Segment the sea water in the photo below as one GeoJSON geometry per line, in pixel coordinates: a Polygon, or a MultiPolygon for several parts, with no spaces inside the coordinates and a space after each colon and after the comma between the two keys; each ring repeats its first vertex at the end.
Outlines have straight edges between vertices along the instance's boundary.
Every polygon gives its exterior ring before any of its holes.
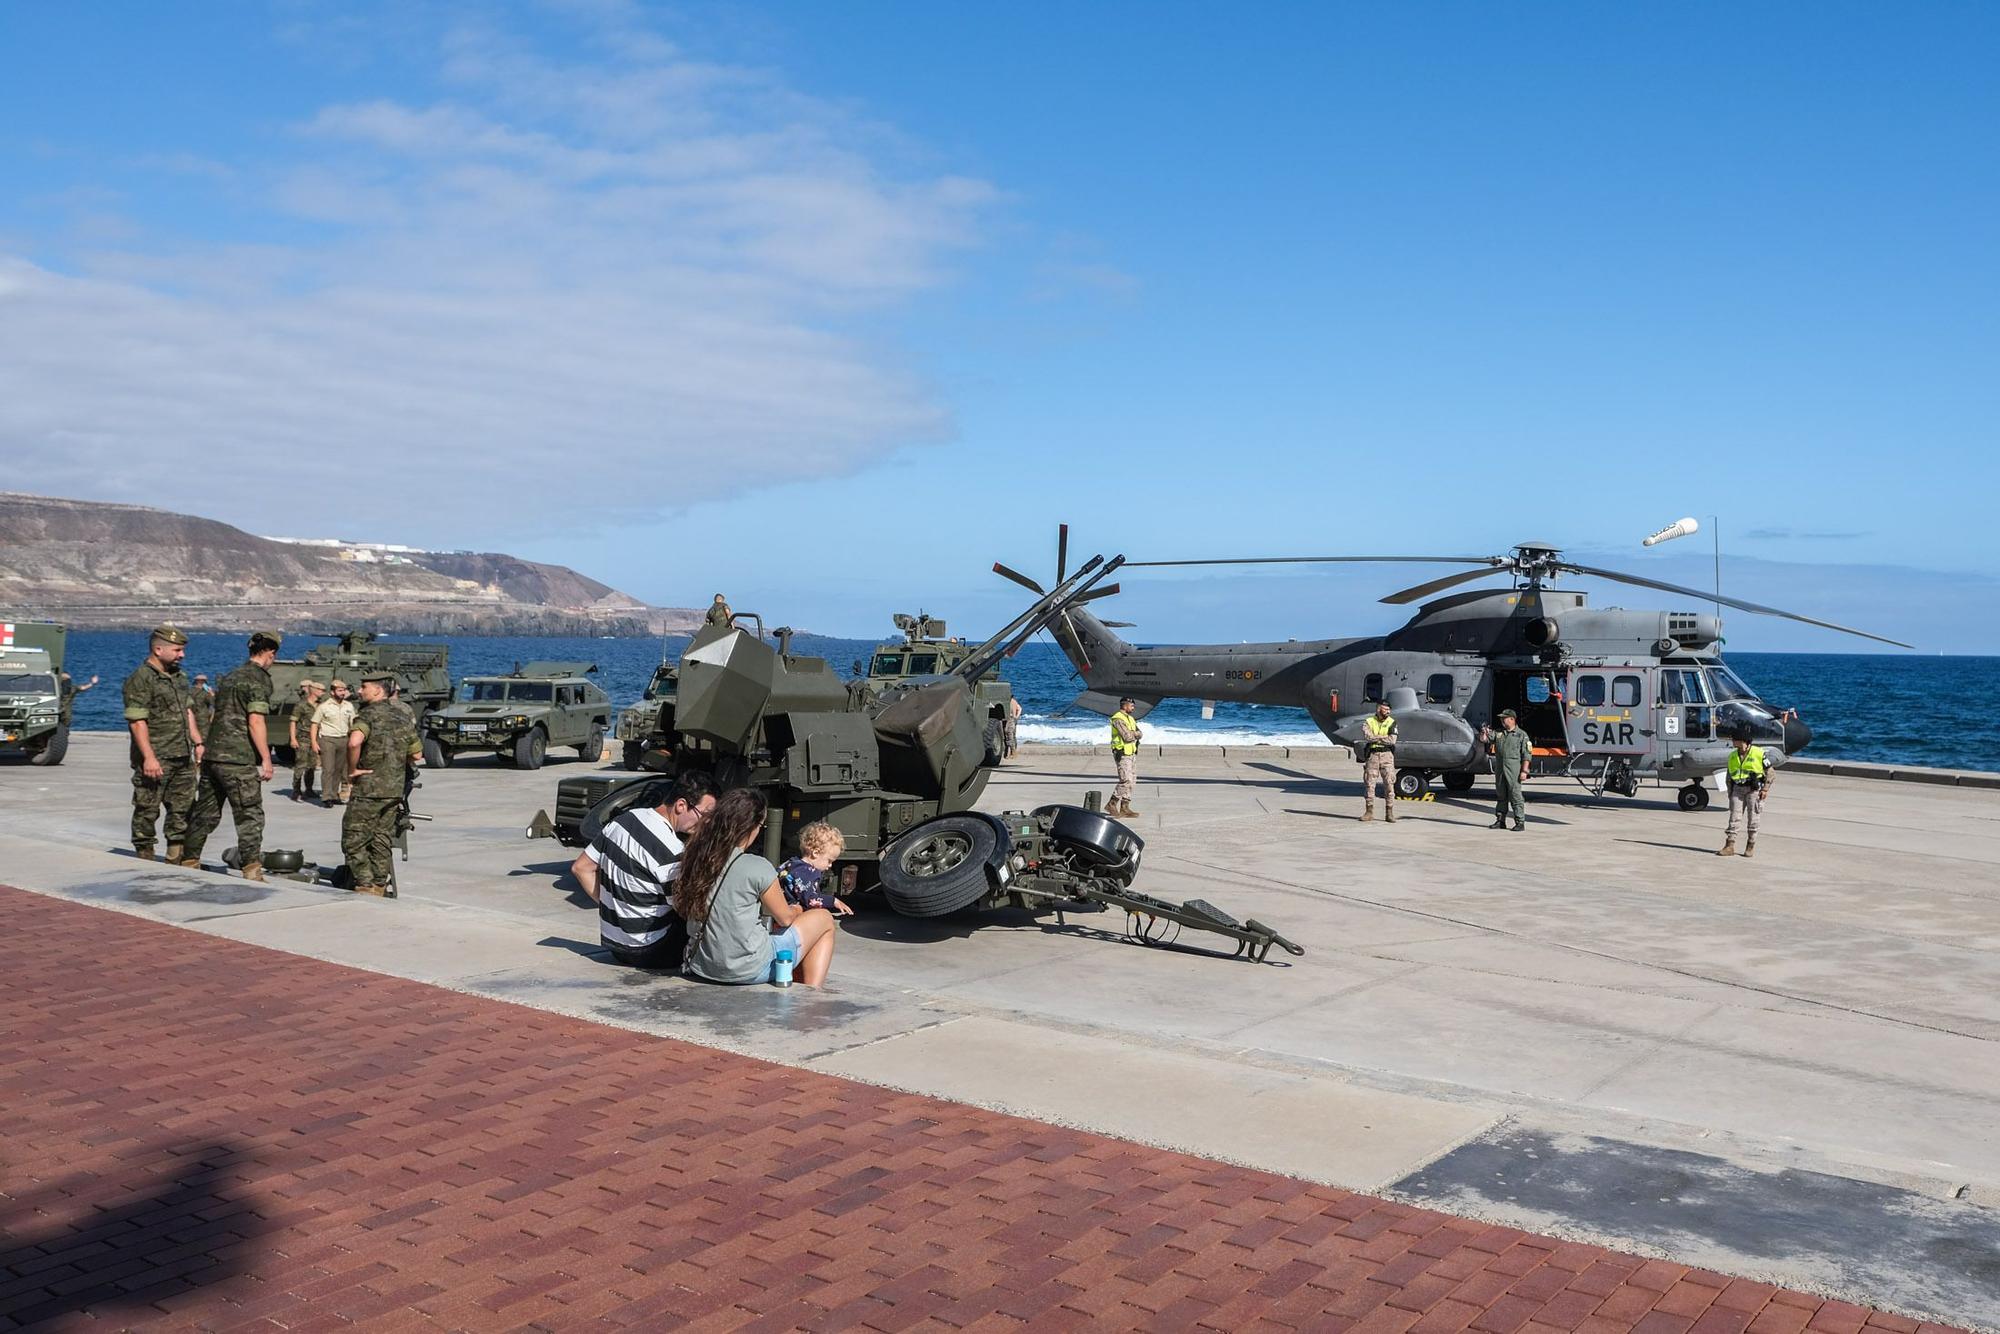
{"type": "MultiPolygon", "coordinates": [[[[1919,766],[2000,771],[2000,658],[1873,654],[1733,653],[1726,658],[1750,686],[1778,707],[1795,708],[1815,732],[1809,756],[1919,766]]],[[[447,642],[453,679],[511,671],[518,664],[538,659],[595,663],[597,680],[620,707],[638,698],[661,657],[676,658],[688,639],[609,639],[562,637],[396,636],[395,641],[447,642]]],[[[1143,721],[1148,743],[1305,746],[1329,744],[1300,708],[1219,703],[1213,719],[1203,719],[1197,700],[1165,701],[1143,721]]],[[[1103,743],[1109,734],[1103,718],[1066,707],[1083,686],[1055,645],[1039,642],[1027,646],[1002,669],[1024,706],[1020,737],[1028,742],[1103,743]]],[[[119,730],[123,727],[118,685],[147,652],[144,632],[75,631],[69,636],[69,671],[79,683],[97,674],[101,685],[78,699],[74,725],[81,730],[119,730]]],[[[207,672],[212,682],[243,660],[243,634],[191,635],[187,670],[207,672]]],[[[793,651],[826,658],[842,676],[858,671],[878,641],[799,635],[793,651]]],[[[284,657],[295,658],[319,638],[288,638],[284,657]]]]}

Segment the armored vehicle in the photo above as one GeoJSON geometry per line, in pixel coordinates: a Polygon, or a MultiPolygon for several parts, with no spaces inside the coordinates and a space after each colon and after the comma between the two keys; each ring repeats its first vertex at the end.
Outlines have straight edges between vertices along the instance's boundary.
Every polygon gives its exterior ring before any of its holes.
{"type": "Polygon", "coordinates": [[[677,671],[673,664],[663,660],[656,668],[639,702],[625,708],[618,714],[614,735],[622,748],[622,762],[626,769],[638,769],[646,752],[665,749],[669,741],[662,724],[663,717],[669,718],[677,681],[677,671]]]}
{"type": "Polygon", "coordinates": [[[491,751],[525,769],[541,768],[549,746],[575,746],[582,759],[600,759],[611,714],[610,698],[587,675],[597,670],[595,663],[535,661],[503,676],[471,677],[462,682],[458,700],[426,715],[420,724],[426,765],[436,768],[450,767],[457,755],[470,750],[491,751]]]}
{"type": "MultiPolygon", "coordinates": [[[[949,636],[947,622],[921,613],[914,616],[897,612],[892,621],[904,638],[877,645],[867,662],[866,678],[880,688],[889,688],[953,673],[978,647],[949,636]]],[[[981,706],[986,719],[985,730],[992,734],[988,746],[997,746],[1004,730],[1012,697],[1011,685],[999,676],[997,665],[970,683],[974,701],[981,706]]]]}
{"type": "Polygon", "coordinates": [[[66,645],[66,626],[54,622],[0,621],[0,755],[24,755],[35,765],[59,765],[68,750],[69,726],[64,714],[60,677],[66,645]]]}
{"type": "Polygon", "coordinates": [[[267,724],[272,747],[282,763],[289,762],[290,717],[299,701],[299,682],[309,678],[327,686],[337,676],[357,688],[362,674],[386,670],[397,674],[401,699],[417,714],[420,729],[424,715],[452,698],[447,644],[380,642],[373,632],[355,631],[342,634],[334,644],[316,644],[299,659],[274,661],[272,709],[267,724]]]}

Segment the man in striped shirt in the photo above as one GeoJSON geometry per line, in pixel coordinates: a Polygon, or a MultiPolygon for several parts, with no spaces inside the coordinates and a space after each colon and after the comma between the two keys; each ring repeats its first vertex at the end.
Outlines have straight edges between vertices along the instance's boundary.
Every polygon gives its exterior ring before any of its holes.
{"type": "Polygon", "coordinates": [[[715,806],[717,787],[706,772],[690,771],[655,787],[648,797],[657,804],[626,811],[612,820],[576,859],[570,869],[586,893],[598,904],[601,940],[619,962],[642,968],[679,970],[687,939],[686,925],[673,909],[671,888],[687,838],[715,806]]]}

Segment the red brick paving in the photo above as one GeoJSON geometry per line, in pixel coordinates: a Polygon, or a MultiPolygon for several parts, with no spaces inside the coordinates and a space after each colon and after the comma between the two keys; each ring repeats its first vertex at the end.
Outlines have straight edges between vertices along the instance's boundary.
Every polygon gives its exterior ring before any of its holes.
{"type": "Polygon", "coordinates": [[[0,886],[0,1324],[178,1329],[840,1329],[1109,1327],[1400,1331],[1658,1331],[1662,1334],[1917,1329],[1911,1322],[1858,1307],[914,1095],[899,1093],[305,959],[0,886]]]}

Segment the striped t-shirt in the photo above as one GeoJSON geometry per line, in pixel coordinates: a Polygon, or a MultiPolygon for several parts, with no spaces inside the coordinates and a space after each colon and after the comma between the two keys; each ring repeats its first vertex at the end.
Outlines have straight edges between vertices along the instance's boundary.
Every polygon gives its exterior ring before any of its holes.
{"type": "Polygon", "coordinates": [[[627,949],[640,949],[656,944],[682,923],[672,907],[671,882],[678,876],[684,844],[664,816],[651,807],[625,811],[605,827],[584,853],[599,867],[599,908],[601,937],[605,944],[627,949]]]}

